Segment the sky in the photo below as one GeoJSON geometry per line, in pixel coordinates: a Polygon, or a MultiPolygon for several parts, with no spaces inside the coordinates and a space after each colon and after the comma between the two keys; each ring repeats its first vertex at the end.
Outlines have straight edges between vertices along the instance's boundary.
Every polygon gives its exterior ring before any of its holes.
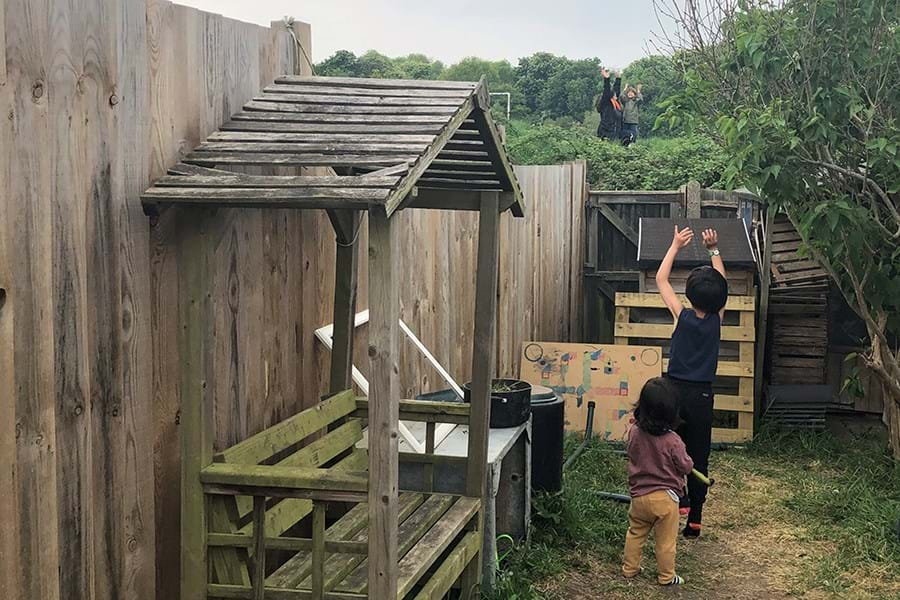
{"type": "Polygon", "coordinates": [[[180,3],[241,20],[266,25],[287,15],[311,24],[313,39],[313,61],[319,62],[343,48],[358,55],[372,48],[391,57],[419,52],[449,64],[467,56],[478,56],[489,60],[507,59],[514,64],[521,57],[544,51],[573,58],[598,57],[607,67],[622,68],[647,54],[648,42],[659,29],[651,0],[546,0],[438,2],[423,0],[174,0],[180,3]]]}

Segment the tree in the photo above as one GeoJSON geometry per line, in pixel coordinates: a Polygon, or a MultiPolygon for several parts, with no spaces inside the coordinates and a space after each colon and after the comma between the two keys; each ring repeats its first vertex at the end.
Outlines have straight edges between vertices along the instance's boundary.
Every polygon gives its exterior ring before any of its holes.
{"type": "Polygon", "coordinates": [[[357,57],[352,52],[345,50],[339,50],[332,56],[315,66],[316,73],[323,76],[350,77],[358,76],[358,70],[357,57]]]}
{"type": "Polygon", "coordinates": [[[743,181],[756,185],[767,199],[786,211],[799,228],[808,252],[824,265],[849,304],[865,323],[869,340],[863,358],[882,383],[885,394],[885,421],[889,428],[894,455],[900,459],[900,183],[900,67],[900,3],[882,0],[787,0],[776,6],[764,0],[742,0],[739,8],[729,0],[708,0],[705,6],[691,0],[683,7],[673,1],[659,7],[680,25],[666,40],[686,47],[684,67],[685,89],[668,100],[666,118],[694,125],[706,121],[727,151],[726,179],[734,184],[743,181]]]}
{"type": "Polygon", "coordinates": [[[553,118],[568,116],[579,121],[583,119],[585,112],[593,109],[594,99],[600,92],[601,79],[600,72],[600,62],[597,58],[572,61],[562,57],[563,61],[545,83],[538,99],[538,106],[541,113],[546,116],[553,118]]]}

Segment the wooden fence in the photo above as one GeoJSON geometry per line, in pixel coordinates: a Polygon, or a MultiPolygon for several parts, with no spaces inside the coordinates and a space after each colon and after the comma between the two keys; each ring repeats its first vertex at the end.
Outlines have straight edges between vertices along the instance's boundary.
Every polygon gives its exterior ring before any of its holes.
{"type": "MultiPolygon", "coordinates": [[[[138,194],[276,75],[308,69],[282,22],[265,29],[158,0],[84,0],[73,5],[41,0],[0,0],[0,133],[0,419],[0,596],[17,600],[177,598],[179,481],[176,281],[178,266],[170,246],[176,221],[165,213],[153,224],[142,214],[138,194]]],[[[216,319],[211,339],[217,446],[224,447],[314,403],[326,387],[319,374],[328,352],[314,340],[313,330],[331,321],[334,262],[332,232],[324,213],[221,211],[210,233],[216,319]]],[[[530,205],[527,219],[503,222],[498,371],[515,375],[519,346],[526,337],[576,341],[581,311],[583,164],[518,169],[530,205]]],[[[476,233],[473,215],[430,212],[400,215],[411,223],[402,247],[408,277],[401,292],[404,320],[459,380],[468,378],[476,233]]],[[[401,367],[406,394],[441,386],[431,368],[407,346],[401,367]]],[[[309,53],[309,27],[297,22],[293,29],[309,53]]],[[[360,309],[367,305],[363,272],[360,309]]],[[[367,363],[360,345],[359,366],[367,363]]]]}

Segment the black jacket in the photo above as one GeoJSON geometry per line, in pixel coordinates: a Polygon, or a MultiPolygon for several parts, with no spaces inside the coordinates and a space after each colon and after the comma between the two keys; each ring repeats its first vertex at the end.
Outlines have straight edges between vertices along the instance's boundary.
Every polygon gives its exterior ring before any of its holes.
{"type": "Polygon", "coordinates": [[[621,90],[621,79],[617,77],[611,87],[609,78],[604,78],[604,86],[603,91],[598,100],[596,105],[596,109],[600,114],[601,119],[598,131],[598,136],[613,139],[617,137],[620,126],[622,112],[615,107],[612,102],[613,97],[618,97],[621,90]]]}

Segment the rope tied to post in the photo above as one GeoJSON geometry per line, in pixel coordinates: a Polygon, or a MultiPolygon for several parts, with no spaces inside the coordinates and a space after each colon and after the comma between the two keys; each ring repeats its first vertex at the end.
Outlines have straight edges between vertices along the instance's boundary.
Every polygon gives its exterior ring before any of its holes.
{"type": "Polygon", "coordinates": [[[294,50],[295,58],[294,62],[296,75],[302,75],[299,59],[301,53],[308,65],[314,77],[316,74],[314,64],[299,39],[293,26],[295,22],[294,18],[290,16],[283,17],[283,21],[294,42],[294,50]]]}

